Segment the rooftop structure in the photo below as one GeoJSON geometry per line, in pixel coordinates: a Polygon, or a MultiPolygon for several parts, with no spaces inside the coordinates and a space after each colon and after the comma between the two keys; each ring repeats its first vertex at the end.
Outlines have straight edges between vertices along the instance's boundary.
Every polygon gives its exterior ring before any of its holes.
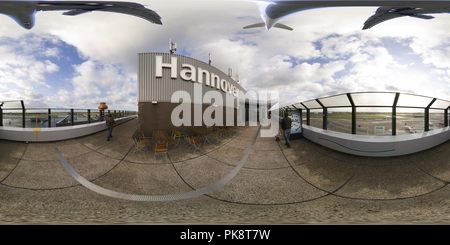
{"type": "Polygon", "coordinates": [[[280,113],[293,110],[300,110],[305,136],[318,143],[353,154],[376,156],[387,156],[408,154],[426,149],[442,143],[448,139],[449,122],[448,113],[450,101],[431,97],[395,92],[360,92],[340,94],[306,101],[281,107],[280,113]],[[402,144],[407,142],[409,144],[402,150],[402,144]],[[316,132],[312,135],[308,132],[316,132]],[[418,142],[426,139],[426,141],[418,142]],[[389,144],[394,144],[388,147],[389,144]]]}

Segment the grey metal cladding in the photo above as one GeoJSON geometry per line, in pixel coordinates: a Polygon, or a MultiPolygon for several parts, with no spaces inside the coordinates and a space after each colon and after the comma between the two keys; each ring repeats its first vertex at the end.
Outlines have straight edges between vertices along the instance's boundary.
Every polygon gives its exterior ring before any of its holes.
{"type": "MultiPolygon", "coordinates": [[[[230,85],[234,86],[239,90],[245,92],[245,91],[236,81],[220,70],[204,62],[188,57],[174,54],[162,53],[138,53],[138,102],[149,102],[153,101],[164,102],[170,102],[172,95],[177,91],[185,91],[192,96],[194,95],[194,84],[199,82],[188,81],[181,78],[180,73],[183,69],[182,64],[188,64],[196,69],[200,68],[214,74],[227,81],[230,85]],[[172,69],[167,67],[162,68],[162,77],[156,77],[156,56],[162,56],[162,62],[165,64],[171,64],[171,57],[177,57],[177,78],[171,78],[172,69]]],[[[202,98],[205,93],[209,91],[219,91],[223,96],[224,102],[226,93],[217,88],[208,86],[204,83],[202,85],[202,98]]],[[[191,96],[192,102],[194,100],[191,96]]]]}

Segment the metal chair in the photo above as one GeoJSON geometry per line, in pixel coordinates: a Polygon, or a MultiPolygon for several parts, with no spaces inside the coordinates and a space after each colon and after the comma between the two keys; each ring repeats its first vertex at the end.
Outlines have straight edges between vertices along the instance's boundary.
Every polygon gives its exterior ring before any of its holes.
{"type": "Polygon", "coordinates": [[[180,139],[178,138],[174,138],[170,137],[168,140],[169,146],[171,145],[175,145],[174,146],[172,149],[172,150],[176,148],[179,144],[180,143],[180,139]]]}
{"type": "Polygon", "coordinates": [[[218,131],[214,131],[213,128],[214,127],[207,127],[207,130],[212,132],[209,136],[213,137],[214,138],[216,143],[218,143],[220,139],[220,135],[216,132],[218,131]]]}
{"type": "Polygon", "coordinates": [[[145,136],[143,131],[139,131],[137,134],[139,141],[144,142],[146,144],[151,141],[152,141],[151,138],[152,137],[147,137],[145,136]]]}
{"type": "Polygon", "coordinates": [[[155,145],[153,149],[155,161],[157,156],[157,155],[161,155],[165,156],[166,160],[167,160],[168,157],[167,153],[167,149],[168,143],[155,143],[155,145]]]}
{"type": "Polygon", "coordinates": [[[138,151],[144,152],[142,153],[145,154],[148,150],[146,146],[146,143],[141,141],[139,141],[137,134],[133,134],[132,139],[133,137],[134,146],[134,150],[133,155],[138,151]]]}
{"type": "Polygon", "coordinates": [[[219,137],[222,137],[224,133],[224,130],[221,128],[217,128],[217,131],[219,135],[219,137]]]}
{"type": "Polygon", "coordinates": [[[188,141],[190,146],[188,149],[192,147],[194,148],[194,151],[193,150],[192,154],[196,152],[195,151],[200,150],[200,147],[202,143],[201,141],[195,140],[195,139],[192,135],[188,135],[187,138],[188,141]]]}
{"type": "Polygon", "coordinates": [[[183,136],[181,132],[174,129],[172,131],[172,138],[177,139],[181,139],[183,136]]]}

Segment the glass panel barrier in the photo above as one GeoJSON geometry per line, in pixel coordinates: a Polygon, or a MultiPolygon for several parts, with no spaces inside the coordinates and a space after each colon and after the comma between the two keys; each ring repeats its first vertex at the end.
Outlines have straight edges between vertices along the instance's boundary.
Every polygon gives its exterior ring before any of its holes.
{"type": "Polygon", "coordinates": [[[311,100],[311,101],[304,102],[303,104],[309,109],[317,109],[322,108],[320,104],[315,100],[311,100]]]}
{"type": "Polygon", "coordinates": [[[445,109],[449,107],[450,106],[450,102],[449,101],[441,100],[437,99],[433,104],[431,107],[431,108],[438,109],[445,109]]]}
{"type": "Polygon", "coordinates": [[[6,127],[22,127],[22,110],[3,110],[3,126],[6,127]]]}
{"type": "Polygon", "coordinates": [[[444,114],[444,110],[432,109],[430,109],[429,112],[429,130],[433,130],[440,129],[444,127],[444,119],[445,115],[444,114]]]}
{"type": "MultiPolygon", "coordinates": [[[[77,125],[89,123],[89,110],[85,109],[68,109],[30,108],[25,110],[19,109],[11,109],[19,105],[21,106],[21,101],[12,103],[6,102],[0,102],[0,106],[3,103],[2,109],[0,114],[2,122],[3,127],[47,128],[50,127],[59,127],[77,125]],[[72,110],[73,112],[73,120],[72,117],[72,110]]],[[[137,112],[131,111],[111,110],[110,112],[113,117],[118,118],[129,117],[127,116],[137,115],[137,112]]],[[[90,110],[91,122],[99,122],[101,117],[100,110],[96,109],[90,110]]]]}
{"type": "Polygon", "coordinates": [[[328,108],[327,127],[328,130],[351,134],[352,122],[352,109],[348,107],[346,108],[328,108]]]}
{"type": "Polygon", "coordinates": [[[23,109],[22,104],[22,102],[20,101],[0,101],[0,105],[1,104],[3,103],[4,104],[0,107],[5,110],[10,109],[23,109]]]}
{"type": "Polygon", "coordinates": [[[310,126],[319,128],[323,128],[323,110],[321,109],[313,109],[311,110],[310,111],[310,126]]]}
{"type": "Polygon", "coordinates": [[[432,102],[433,98],[415,95],[407,94],[400,94],[397,105],[399,107],[416,107],[425,108],[432,102]]]}
{"type": "Polygon", "coordinates": [[[80,110],[76,109],[75,111],[74,109],[74,124],[76,125],[83,124],[87,124],[88,122],[88,110],[80,110]]]}
{"type": "Polygon", "coordinates": [[[319,99],[320,102],[326,107],[342,107],[351,106],[351,104],[346,94],[342,94],[342,95],[333,96],[319,99]]]}
{"type": "Polygon", "coordinates": [[[48,127],[48,110],[42,109],[26,109],[25,112],[25,128],[37,128],[48,127]]]}
{"type": "Polygon", "coordinates": [[[397,111],[397,135],[401,135],[415,133],[419,133],[424,132],[425,109],[402,108],[398,108],[397,111]]]}
{"type": "Polygon", "coordinates": [[[52,119],[51,121],[52,125],[50,126],[55,127],[71,126],[71,122],[70,109],[52,109],[51,112],[52,119]]]}
{"type": "Polygon", "coordinates": [[[377,93],[373,92],[375,93],[357,93],[351,94],[352,99],[355,104],[355,106],[392,106],[394,103],[396,93],[377,93]]]}
{"type": "Polygon", "coordinates": [[[392,109],[388,108],[378,107],[380,108],[372,107],[358,107],[356,114],[356,134],[360,135],[383,136],[392,135],[392,109]]]}
{"type": "Polygon", "coordinates": [[[100,119],[101,115],[100,114],[100,110],[96,109],[92,109],[94,110],[91,110],[90,115],[91,113],[91,122],[98,122],[102,119],[100,119]]]}

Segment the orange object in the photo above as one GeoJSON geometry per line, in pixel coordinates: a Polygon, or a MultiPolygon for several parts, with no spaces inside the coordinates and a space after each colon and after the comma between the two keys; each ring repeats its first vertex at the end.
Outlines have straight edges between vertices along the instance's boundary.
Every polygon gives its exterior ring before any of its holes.
{"type": "Polygon", "coordinates": [[[98,107],[99,110],[104,110],[108,109],[108,105],[107,107],[106,102],[100,102],[100,105],[98,107]]]}

